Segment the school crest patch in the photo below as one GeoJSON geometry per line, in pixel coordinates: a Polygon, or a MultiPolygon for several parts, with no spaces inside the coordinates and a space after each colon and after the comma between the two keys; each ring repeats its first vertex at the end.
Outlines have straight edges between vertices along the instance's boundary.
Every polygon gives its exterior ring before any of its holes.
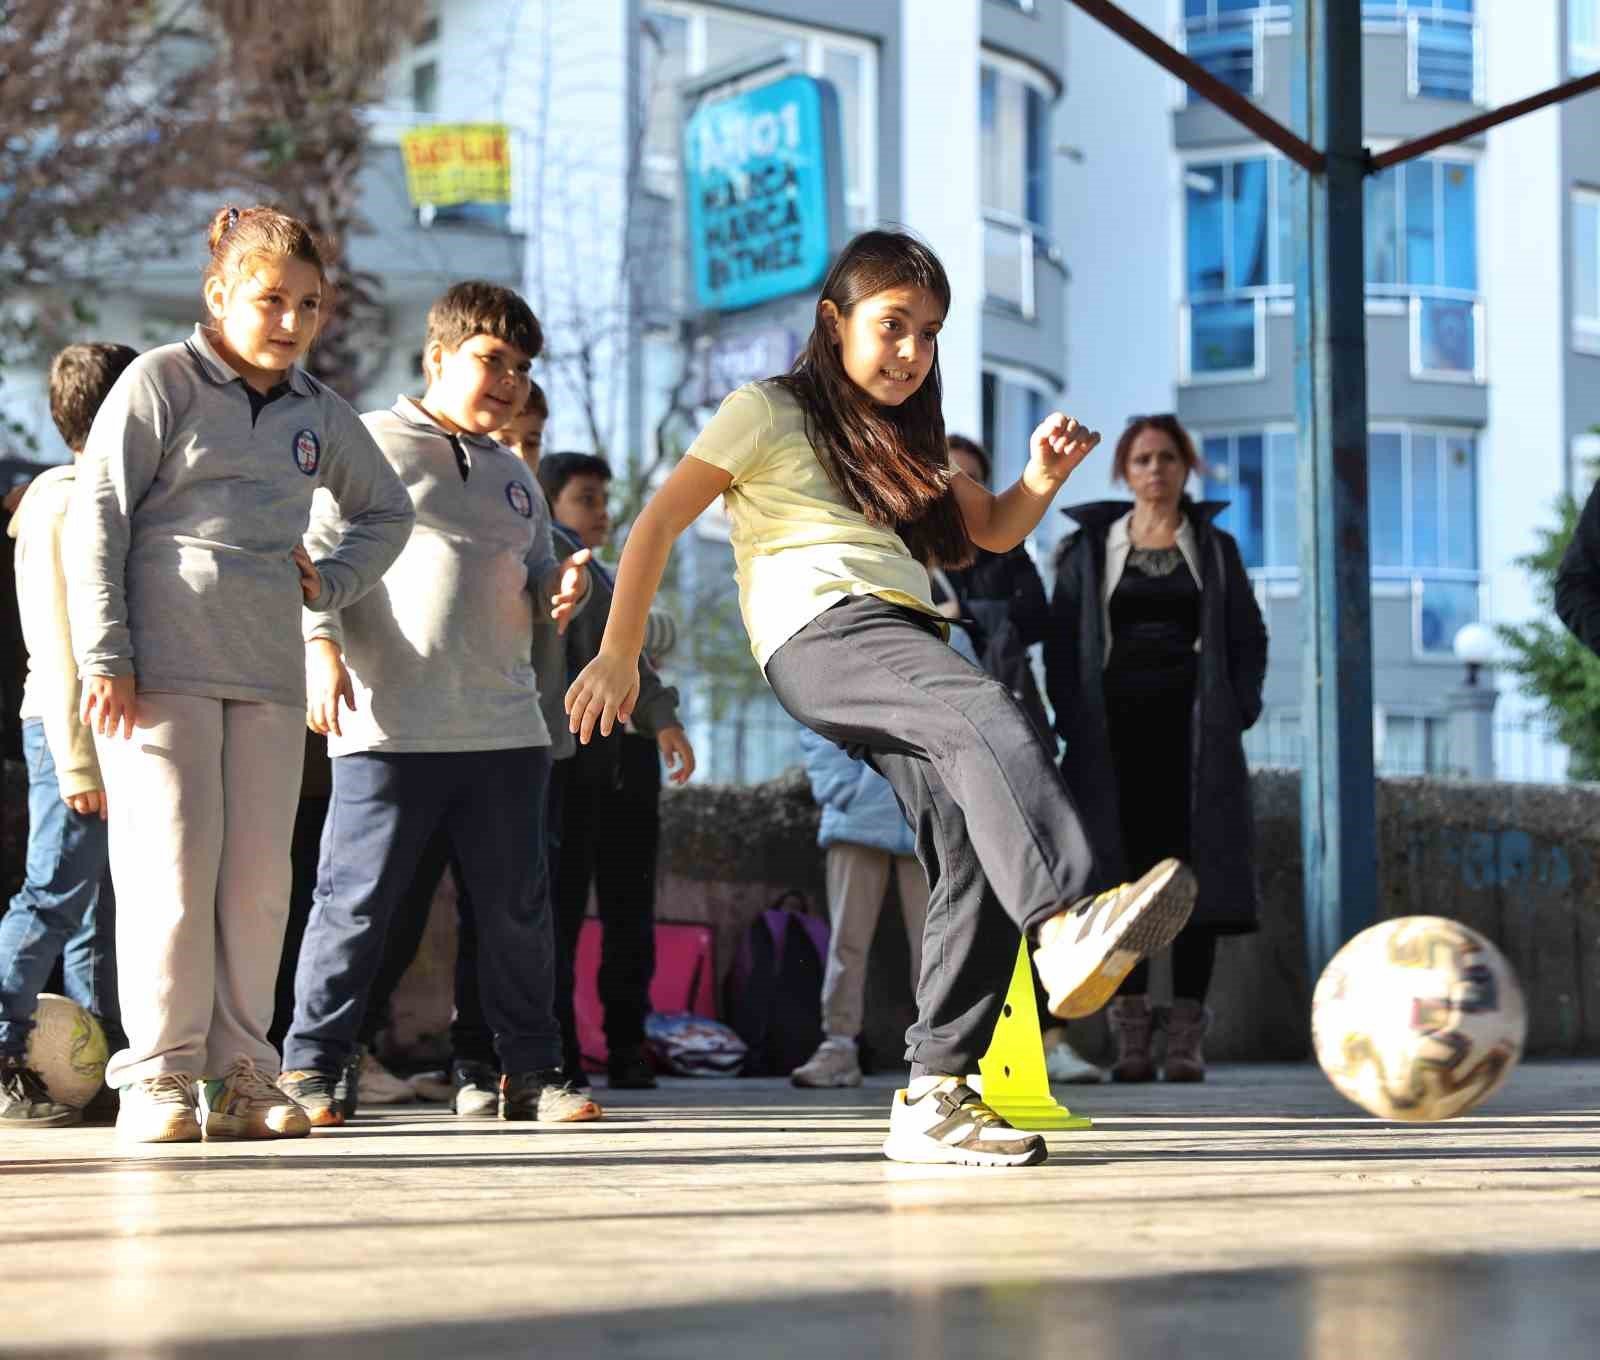
{"type": "Polygon", "coordinates": [[[316,433],[310,429],[303,429],[294,436],[292,447],[293,458],[297,467],[304,475],[311,476],[316,473],[320,464],[320,442],[316,433]]]}
{"type": "Polygon", "coordinates": [[[519,481],[513,480],[507,484],[505,493],[509,504],[516,513],[525,519],[532,519],[533,509],[530,494],[524,484],[519,481]]]}

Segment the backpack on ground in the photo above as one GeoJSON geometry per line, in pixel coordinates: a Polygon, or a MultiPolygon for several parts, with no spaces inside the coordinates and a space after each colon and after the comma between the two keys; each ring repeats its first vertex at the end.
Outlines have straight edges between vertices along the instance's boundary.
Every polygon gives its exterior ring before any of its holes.
{"type": "Polygon", "coordinates": [[[807,899],[799,892],[789,892],[756,918],[740,941],[726,985],[723,1017],[749,1048],[743,1074],[787,1076],[813,1054],[822,1041],[821,990],[830,932],[826,921],[807,912],[807,899]]]}

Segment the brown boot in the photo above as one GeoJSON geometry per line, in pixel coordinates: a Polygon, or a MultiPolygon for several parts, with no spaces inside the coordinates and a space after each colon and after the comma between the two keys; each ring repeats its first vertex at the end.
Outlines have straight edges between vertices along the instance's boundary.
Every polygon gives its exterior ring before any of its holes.
{"type": "Polygon", "coordinates": [[[1151,1046],[1155,1017],[1148,995],[1118,996],[1108,1009],[1108,1019],[1116,1037],[1117,1055],[1112,1068],[1112,1079],[1117,1082],[1140,1083],[1154,1081],[1155,1068],[1151,1055],[1151,1046]]]}
{"type": "Polygon", "coordinates": [[[1176,998],[1164,1019],[1167,1041],[1164,1075],[1166,1082],[1203,1082],[1207,1074],[1202,1042],[1212,1019],[1211,1012],[1201,1002],[1176,998]]]}

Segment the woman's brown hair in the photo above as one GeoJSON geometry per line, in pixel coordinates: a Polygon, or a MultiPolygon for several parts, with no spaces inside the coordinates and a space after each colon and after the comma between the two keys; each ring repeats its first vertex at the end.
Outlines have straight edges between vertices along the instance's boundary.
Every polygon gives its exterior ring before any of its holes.
{"type": "Polygon", "coordinates": [[[1171,438],[1187,472],[1204,476],[1206,469],[1192,438],[1173,414],[1158,414],[1133,417],[1116,445],[1112,468],[1112,480],[1126,483],[1129,459],[1135,442],[1141,434],[1148,430],[1157,430],[1171,438]]]}
{"type": "MultiPolygon", "coordinates": [[[[296,218],[270,207],[260,205],[243,208],[227,205],[217,211],[210,224],[207,235],[210,257],[203,278],[203,285],[218,277],[230,284],[253,269],[258,263],[273,259],[290,258],[302,260],[316,267],[326,293],[327,273],[320,246],[310,227],[296,218]]],[[[321,311],[326,314],[328,301],[325,295],[321,311]]]]}
{"type": "Polygon", "coordinates": [[[934,251],[907,233],[874,229],[851,239],[827,273],[818,297],[813,332],[790,372],[778,380],[793,394],[805,418],[807,434],[835,486],[872,524],[895,530],[918,560],[952,566],[968,564],[975,552],[953,493],[942,409],[942,390],[937,356],[921,387],[898,407],[881,406],[847,376],[822,304],[830,301],[844,317],[869,297],[896,287],[921,287],[932,294],[946,313],[952,296],[947,276],[934,251]]]}

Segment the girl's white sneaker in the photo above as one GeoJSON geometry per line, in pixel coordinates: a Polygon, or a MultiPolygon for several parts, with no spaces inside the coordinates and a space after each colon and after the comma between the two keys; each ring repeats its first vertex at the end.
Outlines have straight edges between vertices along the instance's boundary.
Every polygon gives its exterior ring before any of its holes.
{"type": "Polygon", "coordinates": [[[893,1161],[927,1164],[949,1164],[1000,1168],[1034,1166],[1047,1160],[1046,1142],[1040,1135],[1017,1130],[991,1108],[959,1077],[947,1077],[914,1098],[907,1090],[896,1091],[891,1111],[889,1134],[883,1145],[884,1156],[893,1161]]]}
{"type": "Polygon", "coordinates": [[[1076,901],[1038,926],[1033,962],[1047,993],[1050,1013],[1061,1019],[1086,1017],[1105,1007],[1131,970],[1143,959],[1169,945],[1189,919],[1198,891],[1193,871],[1175,858],[1160,862],[1138,880],[1076,901]]]}

